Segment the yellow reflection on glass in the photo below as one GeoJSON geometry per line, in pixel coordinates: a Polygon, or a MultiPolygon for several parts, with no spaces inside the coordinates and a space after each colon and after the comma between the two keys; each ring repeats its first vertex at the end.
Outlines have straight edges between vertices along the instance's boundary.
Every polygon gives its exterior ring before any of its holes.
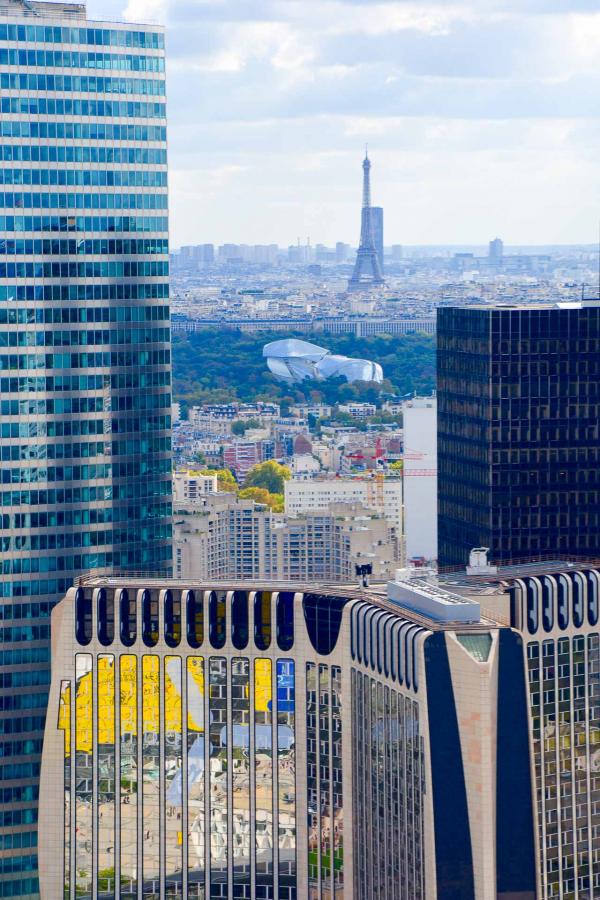
{"type": "Polygon", "coordinates": [[[188,764],[188,898],[205,898],[205,714],[204,710],[205,692],[204,661],[203,657],[187,657],[187,742],[188,764]]]}
{"type": "Polygon", "coordinates": [[[132,655],[122,655],[119,660],[120,672],[119,690],[120,700],[120,801],[121,877],[120,894],[121,900],[137,898],[137,807],[138,785],[137,744],[137,717],[138,709],[137,694],[137,658],[132,655]]]}
{"type": "Polygon", "coordinates": [[[97,889],[99,898],[115,898],[115,826],[116,804],[115,751],[115,664],[113,655],[100,655],[97,662],[98,722],[98,794],[97,805],[98,841],[98,862],[97,889]]]}
{"type": "Polygon", "coordinates": [[[58,729],[63,732],[64,742],[64,877],[64,898],[70,898],[70,860],[71,852],[70,829],[71,807],[71,681],[61,681],[58,722],[58,729]]]}
{"type": "Polygon", "coordinates": [[[164,744],[165,800],[165,897],[182,897],[183,850],[182,783],[182,665],[180,657],[168,656],[165,659],[165,740],[164,744]]]}
{"type": "Polygon", "coordinates": [[[159,900],[160,890],[160,756],[159,748],[160,738],[160,662],[158,656],[145,655],[142,659],[142,721],[143,725],[142,740],[142,864],[143,882],[142,895],[145,900],[159,900]]]}
{"type": "Polygon", "coordinates": [[[254,680],[255,700],[254,719],[255,741],[255,783],[256,813],[255,817],[256,881],[257,887],[267,888],[273,884],[273,766],[272,715],[273,703],[272,680],[272,663],[270,659],[256,659],[255,664],[254,680]]]}
{"type": "Polygon", "coordinates": [[[74,866],[76,883],[76,894],[84,895],[92,892],[92,864],[93,842],[92,802],[93,788],[93,713],[92,664],[91,654],[77,654],[76,659],[76,688],[75,707],[76,723],[75,784],[75,825],[76,841],[74,866]]]}

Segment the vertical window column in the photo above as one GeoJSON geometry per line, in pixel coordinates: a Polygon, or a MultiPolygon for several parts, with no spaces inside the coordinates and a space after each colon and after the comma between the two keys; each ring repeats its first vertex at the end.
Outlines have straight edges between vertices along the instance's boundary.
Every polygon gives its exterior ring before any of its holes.
{"type": "Polygon", "coordinates": [[[164,746],[164,798],[165,820],[164,850],[165,868],[165,898],[182,898],[183,852],[183,825],[182,712],[182,665],[180,657],[166,656],[164,664],[164,707],[165,723],[164,746]]]}
{"type": "Polygon", "coordinates": [[[205,689],[204,658],[196,656],[187,658],[187,760],[188,820],[187,824],[188,836],[188,898],[196,900],[205,900],[206,867],[206,830],[205,826],[206,812],[205,739],[205,689]]]}
{"type": "Polygon", "coordinates": [[[227,747],[227,661],[223,658],[212,657],[209,661],[209,708],[210,712],[209,739],[209,760],[210,834],[210,900],[225,900],[228,895],[228,770],[227,747]]]}
{"type": "Polygon", "coordinates": [[[160,865],[161,861],[160,832],[160,788],[161,784],[160,761],[160,665],[158,656],[146,656],[142,658],[142,819],[142,872],[143,876],[142,893],[143,900],[160,900],[160,865]]]}
{"type": "Polygon", "coordinates": [[[75,858],[74,862],[75,880],[75,892],[79,895],[91,895],[93,888],[93,745],[93,717],[94,713],[92,671],[92,658],[90,654],[76,654],[76,686],[75,709],[76,720],[75,787],[75,858]]]}
{"type": "Polygon", "coordinates": [[[233,898],[251,899],[251,819],[250,796],[250,704],[249,659],[232,659],[231,693],[232,715],[232,810],[233,830],[232,838],[233,872],[233,898]]]}
{"type": "Polygon", "coordinates": [[[137,900],[138,856],[138,824],[137,820],[138,796],[138,702],[137,675],[137,658],[132,655],[122,655],[119,660],[120,698],[120,887],[121,900],[137,900]]]}
{"type": "Polygon", "coordinates": [[[255,778],[255,850],[256,866],[255,879],[257,895],[268,900],[274,897],[273,877],[274,847],[273,806],[273,706],[272,663],[271,659],[256,659],[255,664],[254,696],[255,778]]]}
{"type": "Polygon", "coordinates": [[[71,755],[72,751],[71,742],[71,681],[65,680],[61,681],[58,724],[59,730],[63,731],[64,747],[64,849],[64,900],[70,900],[71,892],[71,755]]]}
{"type": "Polygon", "coordinates": [[[115,661],[113,655],[98,655],[97,662],[98,730],[97,735],[98,770],[97,777],[98,789],[97,812],[98,842],[98,859],[97,884],[98,898],[114,898],[116,892],[115,875],[116,786],[115,751],[115,661]]]}
{"type": "Polygon", "coordinates": [[[306,694],[307,764],[307,804],[308,900],[319,900],[319,808],[318,775],[317,728],[317,670],[315,664],[309,662],[306,667],[306,694]]]}
{"type": "Polygon", "coordinates": [[[277,757],[278,779],[278,876],[280,900],[295,900],[296,896],[296,758],[295,735],[295,664],[293,660],[281,659],[277,661],[277,757]]]}

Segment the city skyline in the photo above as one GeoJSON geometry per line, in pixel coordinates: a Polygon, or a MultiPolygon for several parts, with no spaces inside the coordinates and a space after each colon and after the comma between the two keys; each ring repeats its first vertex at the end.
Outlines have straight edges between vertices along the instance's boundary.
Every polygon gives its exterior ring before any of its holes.
{"type": "Polygon", "coordinates": [[[525,11],[509,0],[452,6],[354,2],[284,3],[280,0],[184,4],[161,0],[93,0],[89,17],[154,20],[166,23],[169,82],[170,167],[173,245],[224,241],[247,242],[259,233],[262,241],[289,244],[308,234],[325,243],[358,241],[356,211],[360,202],[354,171],[366,140],[377,163],[378,196],[385,200],[387,234],[394,243],[473,243],[501,233],[508,244],[593,242],[597,232],[600,187],[595,163],[600,135],[597,118],[600,17],[595,3],[537,0],[525,11]]]}

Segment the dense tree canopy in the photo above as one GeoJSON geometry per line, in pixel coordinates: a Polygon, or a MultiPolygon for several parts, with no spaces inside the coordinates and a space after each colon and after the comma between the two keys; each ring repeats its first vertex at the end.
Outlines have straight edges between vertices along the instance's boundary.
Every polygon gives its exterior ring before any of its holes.
{"type": "Polygon", "coordinates": [[[251,335],[232,329],[204,329],[193,333],[174,333],[173,340],[174,399],[188,406],[209,402],[216,402],[268,400],[281,403],[285,407],[296,402],[342,403],[354,400],[376,401],[382,392],[401,395],[413,392],[429,394],[435,386],[435,337],[422,334],[381,335],[359,338],[354,335],[318,335],[318,342],[335,353],[370,359],[382,365],[385,379],[382,385],[360,382],[350,384],[340,378],[323,381],[306,381],[299,385],[290,385],[276,380],[268,369],[261,349],[269,341],[291,336],[312,339],[315,335],[260,332],[251,335]]]}
{"type": "Polygon", "coordinates": [[[253,487],[262,488],[273,494],[283,494],[285,481],[291,477],[290,469],[274,460],[270,460],[257,464],[250,469],[244,481],[244,487],[247,488],[253,487]]]}

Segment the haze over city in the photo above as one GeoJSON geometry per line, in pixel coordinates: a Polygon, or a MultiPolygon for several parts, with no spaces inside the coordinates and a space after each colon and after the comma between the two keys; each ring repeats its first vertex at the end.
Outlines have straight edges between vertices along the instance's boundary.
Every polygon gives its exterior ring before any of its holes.
{"type": "Polygon", "coordinates": [[[171,230],[172,245],[229,241],[289,244],[310,234],[313,242],[357,241],[358,167],[365,142],[370,142],[373,158],[373,202],[386,206],[386,236],[391,244],[480,243],[500,233],[508,244],[587,243],[596,240],[600,196],[597,163],[600,135],[598,124],[600,13],[594,0],[534,0],[524,3],[485,0],[451,3],[362,2],[358,0],[203,0],[185,3],[168,0],[93,0],[88,15],[167,24],[171,230]]]}

